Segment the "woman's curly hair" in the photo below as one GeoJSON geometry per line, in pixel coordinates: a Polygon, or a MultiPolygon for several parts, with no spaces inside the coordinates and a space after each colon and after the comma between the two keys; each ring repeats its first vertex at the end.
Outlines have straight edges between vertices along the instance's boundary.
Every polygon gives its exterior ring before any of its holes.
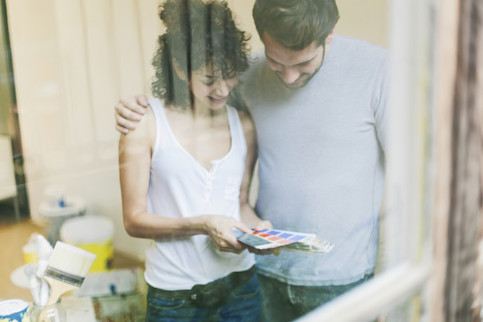
{"type": "Polygon", "coordinates": [[[212,67],[215,71],[220,71],[223,78],[231,78],[244,71],[249,67],[247,58],[248,50],[247,42],[250,37],[244,32],[238,29],[234,21],[232,14],[226,2],[214,0],[166,0],[160,7],[159,17],[166,27],[166,32],[158,37],[158,47],[152,62],[155,69],[155,76],[152,86],[153,95],[163,99],[167,105],[172,104],[178,107],[185,108],[191,107],[193,99],[189,87],[189,81],[191,77],[191,72],[195,71],[204,66],[212,67]],[[180,79],[174,68],[176,62],[176,68],[185,76],[187,80],[180,79]]]}

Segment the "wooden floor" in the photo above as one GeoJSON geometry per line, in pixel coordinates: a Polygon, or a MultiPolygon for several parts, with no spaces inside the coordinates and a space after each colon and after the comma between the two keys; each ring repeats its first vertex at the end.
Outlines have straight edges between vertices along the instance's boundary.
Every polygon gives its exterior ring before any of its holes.
{"type": "Polygon", "coordinates": [[[35,232],[42,233],[42,229],[29,221],[24,221],[16,224],[4,223],[0,223],[0,299],[9,299],[18,298],[30,301],[32,300],[29,290],[17,287],[10,279],[11,273],[17,268],[23,265],[23,257],[21,249],[27,242],[31,234],[35,232]]]}
{"type": "MultiPolygon", "coordinates": [[[[22,250],[22,246],[26,244],[33,233],[42,233],[45,237],[44,229],[27,219],[16,223],[10,221],[0,222],[0,300],[4,300],[17,298],[32,302],[32,297],[28,289],[18,287],[11,281],[10,276],[13,271],[24,264],[22,250]]],[[[113,263],[113,268],[143,267],[143,263],[132,259],[127,256],[115,252],[113,263]]]]}

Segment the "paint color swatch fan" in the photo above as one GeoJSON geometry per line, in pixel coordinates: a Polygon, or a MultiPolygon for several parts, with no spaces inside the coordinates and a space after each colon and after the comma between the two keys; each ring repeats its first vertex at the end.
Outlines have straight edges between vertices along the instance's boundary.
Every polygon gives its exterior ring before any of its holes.
{"type": "Polygon", "coordinates": [[[331,251],[334,246],[334,244],[326,240],[320,238],[314,234],[309,234],[297,232],[272,229],[270,230],[266,229],[258,231],[254,230],[250,233],[244,233],[235,229],[233,232],[239,241],[249,246],[259,249],[267,249],[278,248],[289,251],[308,253],[326,253],[331,251]]]}
{"type": "Polygon", "coordinates": [[[50,257],[49,258],[48,265],[43,275],[49,284],[50,288],[50,295],[46,306],[56,303],[63,294],[76,289],[81,286],[96,256],[95,255],[80,248],[58,241],[55,246],[50,257]]]}

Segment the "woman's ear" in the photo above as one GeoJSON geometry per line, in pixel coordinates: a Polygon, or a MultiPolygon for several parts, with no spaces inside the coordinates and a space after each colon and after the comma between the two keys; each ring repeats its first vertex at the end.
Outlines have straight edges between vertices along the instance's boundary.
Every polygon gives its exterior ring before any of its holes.
{"type": "Polygon", "coordinates": [[[325,45],[328,47],[331,43],[333,38],[334,32],[334,30],[332,30],[327,36],[325,41],[325,45]]]}
{"type": "Polygon", "coordinates": [[[176,73],[179,79],[184,80],[182,81],[187,81],[187,77],[186,75],[181,69],[175,58],[173,58],[172,61],[173,66],[176,73]]]}

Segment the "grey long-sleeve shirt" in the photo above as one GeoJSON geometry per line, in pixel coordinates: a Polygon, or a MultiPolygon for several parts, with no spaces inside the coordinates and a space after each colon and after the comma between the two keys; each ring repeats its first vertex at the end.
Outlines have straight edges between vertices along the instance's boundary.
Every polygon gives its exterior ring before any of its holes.
{"type": "Polygon", "coordinates": [[[266,63],[263,51],[255,54],[250,69],[241,77],[240,92],[256,123],[259,148],[259,191],[256,210],[260,217],[271,221],[275,228],[316,234],[334,243],[331,253],[310,255],[283,251],[279,256],[257,256],[257,264],[260,273],[296,285],[337,285],[351,283],[374,271],[378,239],[379,211],[383,192],[384,170],[384,153],[387,113],[386,102],[387,74],[387,50],[363,41],[335,35],[320,71],[301,89],[287,89],[266,63]]]}

